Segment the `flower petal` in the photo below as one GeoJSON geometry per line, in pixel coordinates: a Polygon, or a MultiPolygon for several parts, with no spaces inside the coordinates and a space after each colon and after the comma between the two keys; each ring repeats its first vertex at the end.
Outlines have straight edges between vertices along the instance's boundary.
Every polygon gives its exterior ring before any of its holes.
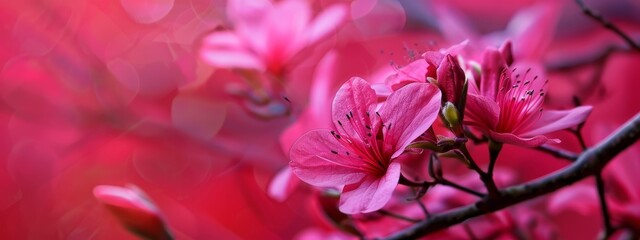
{"type": "Polygon", "coordinates": [[[201,53],[202,58],[211,65],[223,68],[241,68],[262,70],[263,65],[260,59],[243,45],[243,41],[235,33],[223,31],[224,32],[215,32],[211,34],[203,41],[204,47],[201,53]]]}
{"type": "Polygon", "coordinates": [[[398,73],[388,76],[385,81],[387,85],[393,90],[396,90],[410,83],[416,82],[421,83],[425,83],[426,81],[425,77],[427,73],[427,69],[428,65],[425,59],[420,58],[396,70],[398,73]]]}
{"type": "Polygon", "coordinates": [[[387,129],[384,139],[385,143],[391,146],[394,152],[391,158],[399,156],[409,144],[419,136],[429,129],[438,115],[441,101],[441,93],[437,87],[431,84],[425,83],[414,83],[404,87],[391,94],[380,110],[381,118],[387,129]]]}
{"type": "Polygon", "coordinates": [[[494,140],[499,142],[504,143],[522,146],[529,147],[534,147],[549,143],[560,143],[560,139],[550,139],[543,135],[538,135],[533,137],[527,138],[515,135],[511,133],[498,133],[491,131],[489,133],[489,137],[494,140]]]}
{"type": "Polygon", "coordinates": [[[521,132],[519,135],[527,137],[532,136],[540,135],[572,127],[584,122],[592,110],[592,106],[582,106],[569,110],[548,110],[542,111],[540,118],[537,122],[521,132]]]}
{"type": "Polygon", "coordinates": [[[490,129],[495,129],[497,125],[499,118],[500,110],[498,105],[493,101],[483,96],[476,95],[472,94],[468,94],[467,97],[464,122],[467,124],[478,127],[484,132],[486,132],[490,129]]]}
{"type": "Polygon", "coordinates": [[[281,170],[275,175],[273,179],[270,183],[268,188],[268,192],[269,196],[276,200],[281,202],[288,198],[288,197],[299,184],[301,182],[295,177],[293,177],[293,173],[290,167],[287,166],[281,170]]]}
{"type": "Polygon", "coordinates": [[[306,45],[304,32],[309,22],[311,15],[310,7],[306,1],[295,1],[290,0],[279,2],[269,14],[266,20],[264,27],[266,27],[267,33],[268,52],[266,57],[268,62],[272,63],[285,63],[298,51],[306,45]]]}
{"type": "Polygon", "coordinates": [[[341,195],[339,209],[344,213],[351,214],[372,212],[383,208],[390,199],[399,181],[401,165],[395,162],[390,164],[385,175],[380,178],[376,178],[372,176],[365,178],[362,182],[351,184],[345,186],[341,195]]]}
{"type": "Polygon", "coordinates": [[[498,49],[492,48],[487,48],[484,53],[483,58],[482,69],[482,73],[480,81],[480,90],[483,96],[488,97],[492,99],[496,99],[497,94],[501,76],[502,73],[508,69],[508,67],[502,54],[498,49]]]}
{"type": "Polygon", "coordinates": [[[567,210],[573,210],[586,216],[593,214],[599,209],[598,199],[594,187],[589,184],[580,183],[565,189],[560,190],[551,197],[548,203],[548,207],[549,211],[557,214],[567,210]]]}
{"type": "Polygon", "coordinates": [[[332,135],[330,130],[324,129],[320,129],[311,131],[302,136],[291,148],[290,157],[290,166],[294,174],[304,181],[312,185],[323,187],[336,187],[348,184],[356,183],[362,181],[366,174],[363,169],[365,162],[361,159],[346,155],[347,149],[332,135]]]}
{"type": "Polygon", "coordinates": [[[558,23],[559,11],[562,7],[560,2],[552,1],[536,5],[518,12],[511,20],[506,30],[506,35],[512,37],[514,46],[514,54],[515,59],[537,59],[542,57],[547,47],[553,38],[556,25],[558,23]]]}
{"type": "Polygon", "coordinates": [[[354,77],[342,85],[336,94],[332,106],[332,119],[338,131],[349,136],[357,136],[357,133],[363,133],[367,132],[364,125],[370,121],[370,117],[366,113],[373,114],[377,100],[377,95],[368,82],[361,78],[354,77]],[[354,119],[353,124],[349,124],[350,118],[354,119]],[[347,115],[352,115],[352,117],[347,118],[347,115]]]}
{"type": "Polygon", "coordinates": [[[326,9],[315,18],[307,27],[307,44],[311,44],[325,37],[335,30],[347,19],[348,11],[347,7],[343,4],[336,4],[326,9]]]}

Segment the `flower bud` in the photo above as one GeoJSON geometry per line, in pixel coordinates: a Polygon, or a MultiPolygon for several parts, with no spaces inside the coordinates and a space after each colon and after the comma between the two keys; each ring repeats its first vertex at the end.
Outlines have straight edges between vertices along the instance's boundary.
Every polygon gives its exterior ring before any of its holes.
{"type": "Polygon", "coordinates": [[[442,115],[449,126],[449,127],[453,128],[455,125],[459,125],[459,113],[454,104],[450,102],[446,102],[443,107],[442,110],[442,115]]]}
{"type": "Polygon", "coordinates": [[[160,212],[157,208],[140,189],[134,186],[125,187],[109,186],[104,185],[100,186],[96,186],[93,190],[94,195],[118,220],[122,224],[131,232],[147,239],[159,239],[166,240],[173,239],[166,226],[160,212]]]}

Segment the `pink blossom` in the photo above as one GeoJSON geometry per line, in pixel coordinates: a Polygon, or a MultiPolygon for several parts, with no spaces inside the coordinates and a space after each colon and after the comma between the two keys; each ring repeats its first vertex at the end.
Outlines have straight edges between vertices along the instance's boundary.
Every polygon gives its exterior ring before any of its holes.
{"type": "Polygon", "coordinates": [[[561,142],[557,139],[548,139],[544,134],[576,126],[584,121],[591,111],[591,106],[583,106],[568,110],[547,110],[542,108],[548,82],[540,66],[523,62],[518,63],[510,67],[506,63],[505,54],[497,49],[490,48],[485,51],[480,79],[474,84],[470,84],[466,108],[465,123],[476,127],[495,141],[531,147],[553,142],[561,142]]]}
{"type": "Polygon", "coordinates": [[[167,230],[160,212],[157,208],[145,195],[141,190],[133,186],[130,186],[126,188],[114,186],[101,185],[94,188],[94,195],[100,201],[111,211],[126,228],[130,231],[146,238],[155,239],[173,239],[167,230]]]}
{"type": "Polygon", "coordinates": [[[332,118],[335,124],[333,130],[325,129],[313,130],[302,136],[292,147],[290,155],[293,172],[302,180],[313,185],[323,187],[336,187],[343,186],[339,207],[342,212],[347,213],[372,212],[381,208],[388,202],[400,178],[400,163],[393,161],[404,152],[405,147],[429,128],[438,114],[441,94],[436,87],[425,83],[407,85],[391,94],[380,110],[376,111],[376,95],[370,84],[360,78],[352,78],[341,87],[333,101],[332,110],[332,118]]]}
{"type": "Polygon", "coordinates": [[[438,51],[428,51],[422,54],[420,58],[399,69],[397,69],[395,74],[391,75],[386,79],[386,83],[391,89],[395,90],[407,84],[414,82],[426,82],[428,77],[440,80],[441,77],[444,82],[451,82],[447,80],[455,78],[451,76],[455,70],[450,68],[452,64],[449,58],[454,59],[457,61],[456,56],[461,53],[467,44],[466,40],[447,49],[443,49],[438,51]],[[445,66],[442,69],[441,66],[445,66]]]}
{"type": "Polygon", "coordinates": [[[320,13],[315,19],[311,20],[311,9],[307,1],[286,0],[281,2],[230,0],[228,6],[228,15],[234,26],[233,30],[215,32],[207,36],[204,41],[204,46],[201,55],[208,63],[217,67],[226,68],[252,69],[261,71],[265,70],[277,76],[282,75],[287,64],[296,53],[327,36],[337,28],[346,17],[348,9],[343,5],[335,5],[320,13]]]}

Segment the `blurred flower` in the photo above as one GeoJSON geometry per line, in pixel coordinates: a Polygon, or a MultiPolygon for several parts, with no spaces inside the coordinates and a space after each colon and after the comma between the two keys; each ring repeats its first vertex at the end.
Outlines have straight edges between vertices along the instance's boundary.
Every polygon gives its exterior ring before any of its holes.
{"type": "Polygon", "coordinates": [[[157,208],[140,189],[134,186],[130,186],[126,188],[114,186],[101,185],[94,188],[94,196],[108,208],[128,230],[142,237],[152,239],[173,239],[165,225],[160,212],[157,208]]]}
{"type": "MultiPolygon", "coordinates": [[[[636,171],[640,168],[640,163],[637,158],[640,154],[639,148],[636,145],[613,159],[604,169],[603,176],[605,183],[606,198],[608,207],[615,228],[625,228],[636,232],[636,234],[640,232],[640,188],[638,185],[640,178],[636,171]]],[[[549,209],[551,212],[558,213],[569,210],[578,212],[584,215],[596,214],[600,211],[600,207],[595,183],[588,181],[583,182],[561,190],[554,194],[549,203],[549,209]]],[[[604,126],[600,125],[595,131],[595,139],[603,139],[614,129],[610,126],[604,126]]]]}
{"type": "Polygon", "coordinates": [[[307,2],[290,0],[274,3],[267,0],[260,1],[230,0],[227,7],[228,15],[234,26],[234,31],[221,31],[215,32],[206,37],[201,55],[208,63],[217,67],[226,68],[252,69],[262,71],[266,70],[276,76],[281,76],[291,58],[297,53],[306,47],[322,39],[335,30],[347,16],[347,8],[343,5],[335,5],[327,9],[310,22],[311,8],[307,2]]]}
{"type": "Polygon", "coordinates": [[[345,213],[371,212],[382,208],[390,198],[400,178],[400,164],[394,161],[412,141],[427,130],[438,115],[441,95],[435,86],[428,84],[410,84],[391,94],[378,113],[376,109],[376,94],[367,82],[360,78],[352,78],[340,88],[333,102],[333,119],[335,123],[334,130],[323,129],[311,131],[304,135],[293,145],[290,155],[293,172],[302,180],[313,185],[324,187],[336,187],[344,185],[340,199],[340,210],[345,213]]]}
{"type": "Polygon", "coordinates": [[[550,139],[543,135],[552,132],[572,127],[584,122],[591,111],[591,106],[583,106],[568,110],[543,110],[543,103],[548,81],[540,67],[535,64],[519,63],[511,67],[508,66],[504,56],[509,55],[494,48],[488,48],[485,52],[482,67],[481,77],[478,82],[469,84],[469,93],[466,108],[466,114],[465,123],[477,127],[490,138],[498,142],[532,147],[552,142],[561,142],[557,139],[550,139]]]}

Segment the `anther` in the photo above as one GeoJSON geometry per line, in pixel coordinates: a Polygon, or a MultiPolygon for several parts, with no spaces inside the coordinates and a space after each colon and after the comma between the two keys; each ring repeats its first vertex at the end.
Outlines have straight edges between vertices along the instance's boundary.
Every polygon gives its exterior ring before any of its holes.
{"type": "Polygon", "coordinates": [[[337,121],[340,126],[343,126],[341,122],[339,120],[337,121]]]}
{"type": "Polygon", "coordinates": [[[330,151],[334,154],[338,154],[338,152],[336,151],[332,150],[330,151]]]}

